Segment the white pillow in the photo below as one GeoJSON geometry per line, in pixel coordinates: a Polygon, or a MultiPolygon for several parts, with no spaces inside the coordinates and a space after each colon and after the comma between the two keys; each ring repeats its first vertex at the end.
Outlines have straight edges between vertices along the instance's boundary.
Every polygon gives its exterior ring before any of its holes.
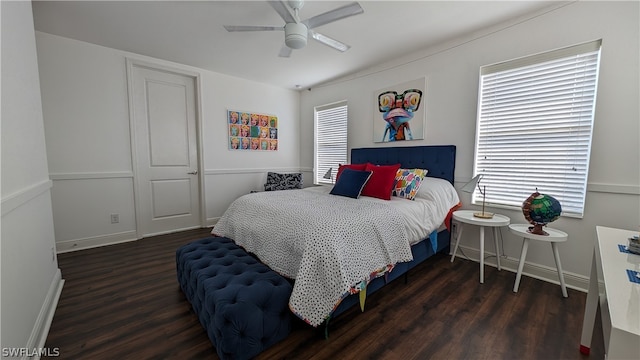
{"type": "Polygon", "coordinates": [[[460,201],[458,194],[453,185],[446,180],[428,176],[423,179],[416,195],[415,199],[423,199],[429,201],[435,201],[451,208],[457,205],[460,201]]]}

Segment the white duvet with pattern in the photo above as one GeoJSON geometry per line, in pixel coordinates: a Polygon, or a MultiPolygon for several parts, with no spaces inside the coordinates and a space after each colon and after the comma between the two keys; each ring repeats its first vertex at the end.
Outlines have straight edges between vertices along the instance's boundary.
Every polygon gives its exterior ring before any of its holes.
{"type": "Polygon", "coordinates": [[[410,246],[401,215],[391,206],[379,201],[367,201],[363,198],[353,199],[307,189],[257,193],[245,195],[234,201],[215,226],[212,233],[230,238],[249,252],[256,254],[270,268],[287,277],[296,279],[290,301],[290,309],[308,323],[314,326],[321,324],[353,286],[369,278],[370,274],[388,265],[412,260],[410,246]]]}

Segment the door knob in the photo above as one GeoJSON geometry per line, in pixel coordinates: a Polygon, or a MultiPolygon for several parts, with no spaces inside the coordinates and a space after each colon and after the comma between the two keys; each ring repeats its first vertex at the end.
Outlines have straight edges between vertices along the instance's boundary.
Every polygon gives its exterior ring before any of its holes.
{"type": "Polygon", "coordinates": [[[197,169],[196,171],[188,172],[187,174],[193,175],[197,175],[198,173],[197,169]]]}

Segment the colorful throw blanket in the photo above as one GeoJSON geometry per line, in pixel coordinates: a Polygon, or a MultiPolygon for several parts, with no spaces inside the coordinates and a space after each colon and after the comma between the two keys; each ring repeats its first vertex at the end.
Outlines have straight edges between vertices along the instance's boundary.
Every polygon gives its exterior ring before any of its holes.
{"type": "Polygon", "coordinates": [[[214,227],[212,234],[230,238],[249,252],[256,254],[261,261],[284,276],[295,279],[289,306],[294,313],[312,326],[318,326],[329,316],[345,296],[358,292],[372,279],[391,270],[394,264],[413,260],[403,216],[393,207],[393,202],[365,197],[357,199],[331,195],[326,192],[303,189],[248,194],[235,200],[214,227]]]}

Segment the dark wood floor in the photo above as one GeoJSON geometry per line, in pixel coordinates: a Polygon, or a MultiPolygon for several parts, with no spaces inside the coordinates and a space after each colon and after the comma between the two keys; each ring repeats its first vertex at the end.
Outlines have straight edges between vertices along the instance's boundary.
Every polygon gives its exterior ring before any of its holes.
{"type": "MultiPolygon", "coordinates": [[[[260,359],[569,359],[603,359],[603,336],[595,334],[590,357],[585,357],[578,352],[586,294],[569,289],[569,298],[562,298],[559,286],[523,276],[518,294],[511,292],[516,274],[486,267],[484,284],[478,284],[478,264],[458,258],[452,265],[448,256],[438,255],[410,271],[408,284],[398,279],[367,299],[365,313],[354,308],[332,321],[330,338],[325,341],[321,332],[296,320],[291,336],[261,354],[260,359]]],[[[61,359],[218,359],[214,349],[179,288],[175,271],[175,249],[191,241],[208,236],[208,228],[143,239],[139,241],[58,255],[59,263],[65,283],[45,347],[60,348],[61,359]]]]}

